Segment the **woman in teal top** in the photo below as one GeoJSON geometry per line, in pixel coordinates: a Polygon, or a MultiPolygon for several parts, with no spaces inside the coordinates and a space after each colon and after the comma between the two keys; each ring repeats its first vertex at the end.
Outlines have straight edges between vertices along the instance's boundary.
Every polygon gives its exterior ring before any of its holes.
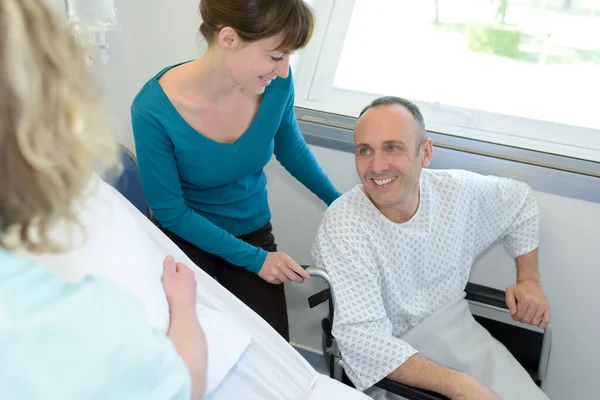
{"type": "Polygon", "coordinates": [[[19,254],[65,250],[57,249],[50,236],[54,223],[65,222],[79,230],[73,205],[81,197],[92,172],[93,151],[106,164],[115,158],[116,145],[106,135],[105,116],[98,111],[98,100],[91,95],[83,53],[66,28],[42,0],[0,0],[0,176],[0,346],[0,400],[42,399],[55,400],[84,399],[89,400],[128,399],[202,399],[206,384],[206,342],[195,312],[196,285],[192,271],[168,258],[165,262],[165,270],[162,281],[172,317],[167,337],[150,327],[142,304],[110,282],[90,276],[80,283],[67,283],[48,269],[19,254]]]}
{"type": "Polygon", "coordinates": [[[137,155],[144,191],[156,222],[187,254],[193,261],[259,314],[288,340],[289,336],[284,290],[281,283],[302,282],[309,275],[286,254],[278,252],[271,228],[264,167],[274,155],[289,172],[328,205],[340,195],[323,172],[302,137],[294,113],[294,89],[289,64],[290,53],[308,43],[314,24],[312,10],[301,0],[201,0],[200,7],[203,22],[199,30],[210,45],[205,55],[193,61],[165,68],[144,85],[132,104],[131,113],[137,155]]]}

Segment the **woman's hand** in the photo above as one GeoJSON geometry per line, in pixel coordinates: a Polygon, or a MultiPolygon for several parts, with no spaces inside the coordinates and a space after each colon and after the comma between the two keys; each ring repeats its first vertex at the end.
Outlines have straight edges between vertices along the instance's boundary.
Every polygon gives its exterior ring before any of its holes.
{"type": "Polygon", "coordinates": [[[162,283],[170,309],[180,306],[188,307],[194,309],[196,305],[196,296],[197,284],[193,272],[182,263],[176,263],[171,256],[167,256],[164,262],[164,270],[162,278],[162,283]]]}
{"type": "Polygon", "coordinates": [[[261,278],[270,283],[274,284],[289,283],[292,281],[300,283],[303,283],[305,279],[309,279],[310,276],[308,272],[286,254],[281,252],[269,252],[261,269],[258,274],[261,278]]]}
{"type": "Polygon", "coordinates": [[[181,263],[176,263],[171,256],[167,256],[164,262],[164,272],[162,278],[163,287],[169,304],[170,320],[168,335],[178,353],[185,363],[190,373],[192,381],[192,392],[191,399],[198,400],[203,398],[206,390],[207,382],[207,344],[204,332],[200,325],[195,311],[197,286],[193,272],[181,263]]]}

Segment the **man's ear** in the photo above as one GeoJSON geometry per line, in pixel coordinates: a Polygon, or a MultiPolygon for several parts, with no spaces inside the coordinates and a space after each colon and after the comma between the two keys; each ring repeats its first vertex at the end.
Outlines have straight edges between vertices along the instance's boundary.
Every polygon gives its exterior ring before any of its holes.
{"type": "Polygon", "coordinates": [[[217,39],[218,44],[223,50],[229,51],[233,50],[239,46],[240,40],[239,36],[236,31],[232,27],[226,26],[219,31],[217,39]]]}
{"type": "Polygon", "coordinates": [[[421,165],[423,168],[427,168],[430,164],[432,156],[433,150],[433,146],[432,139],[428,138],[421,146],[421,165]]]}

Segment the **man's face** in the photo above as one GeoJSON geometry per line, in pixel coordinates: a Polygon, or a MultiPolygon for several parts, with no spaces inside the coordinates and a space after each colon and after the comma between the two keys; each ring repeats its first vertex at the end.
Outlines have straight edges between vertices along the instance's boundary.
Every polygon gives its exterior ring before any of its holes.
{"type": "Polygon", "coordinates": [[[405,107],[396,104],[377,106],[368,110],[357,122],[354,133],[355,149],[355,159],[357,172],[368,195],[377,207],[388,207],[401,208],[418,195],[420,174],[423,167],[428,167],[431,156],[431,139],[420,145],[420,125],[405,107]]]}

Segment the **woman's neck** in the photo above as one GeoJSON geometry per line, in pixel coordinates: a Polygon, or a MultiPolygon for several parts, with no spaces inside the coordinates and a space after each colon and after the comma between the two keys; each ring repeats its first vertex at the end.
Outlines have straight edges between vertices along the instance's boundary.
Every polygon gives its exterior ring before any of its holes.
{"type": "Polygon", "coordinates": [[[175,84],[180,91],[194,96],[199,96],[209,101],[217,102],[234,94],[242,90],[242,87],[233,79],[226,66],[222,57],[215,51],[209,49],[204,55],[193,61],[182,66],[176,79],[175,84]]]}

